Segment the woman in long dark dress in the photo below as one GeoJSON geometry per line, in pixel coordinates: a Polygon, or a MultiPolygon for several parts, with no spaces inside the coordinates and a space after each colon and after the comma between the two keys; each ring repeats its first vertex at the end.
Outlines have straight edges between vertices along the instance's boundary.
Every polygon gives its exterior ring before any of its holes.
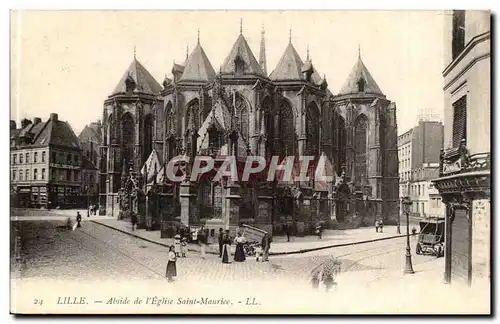
{"type": "Polygon", "coordinates": [[[242,262],[246,260],[245,254],[243,246],[246,243],[244,238],[241,233],[238,233],[236,239],[235,238],[236,244],[234,260],[236,262],[242,262]]]}
{"type": "Polygon", "coordinates": [[[222,240],[223,244],[222,257],[222,263],[224,263],[229,264],[230,262],[231,251],[230,248],[231,240],[229,236],[229,232],[227,229],[226,232],[223,236],[222,240]]]}
{"type": "Polygon", "coordinates": [[[173,277],[177,277],[176,266],[176,259],[177,259],[175,251],[175,248],[172,244],[169,249],[168,257],[168,261],[166,269],[166,276],[169,282],[173,281],[173,277]]]}

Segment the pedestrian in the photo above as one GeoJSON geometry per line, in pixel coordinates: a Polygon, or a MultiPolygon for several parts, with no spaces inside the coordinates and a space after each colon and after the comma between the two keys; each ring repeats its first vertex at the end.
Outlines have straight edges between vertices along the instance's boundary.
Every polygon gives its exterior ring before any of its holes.
{"type": "Polygon", "coordinates": [[[136,227],[137,221],[137,215],[133,212],[132,211],[131,215],[132,231],[134,231],[136,227]]]}
{"type": "Polygon", "coordinates": [[[329,269],[323,271],[322,280],[325,285],[326,291],[327,292],[329,292],[330,291],[332,287],[336,286],[336,284],[334,280],[333,275],[329,269]]]}
{"type": "Polygon", "coordinates": [[[412,235],[416,235],[416,229],[414,226],[412,229],[412,235]]]}
{"type": "Polygon", "coordinates": [[[224,235],[223,238],[223,246],[222,259],[222,263],[230,264],[231,250],[230,246],[231,244],[231,239],[229,235],[229,230],[226,230],[224,235]]]}
{"type": "Polygon", "coordinates": [[[242,262],[246,260],[246,259],[243,246],[246,242],[246,241],[241,232],[238,232],[235,240],[236,244],[234,259],[235,262],[242,262]]]}
{"type": "Polygon", "coordinates": [[[79,227],[80,229],[81,225],[82,217],[80,213],[78,211],[77,213],[76,219],[77,223],[77,227],[79,227]]]}
{"type": "Polygon", "coordinates": [[[318,235],[318,239],[322,239],[322,228],[321,224],[317,226],[316,229],[316,234],[318,235]]]}
{"type": "Polygon", "coordinates": [[[319,272],[317,272],[313,274],[311,280],[311,284],[313,289],[318,289],[319,287],[320,282],[319,277],[319,272]]]}
{"type": "Polygon", "coordinates": [[[175,236],[174,237],[174,251],[177,257],[179,257],[181,252],[180,248],[181,242],[181,237],[179,233],[179,230],[177,230],[177,232],[175,236]]]}
{"type": "Polygon", "coordinates": [[[198,228],[197,230],[196,228],[192,230],[192,239],[193,243],[198,244],[198,228]]]}
{"type": "Polygon", "coordinates": [[[270,246],[271,241],[268,233],[265,233],[263,237],[261,243],[263,251],[263,261],[268,261],[270,246]]]}
{"type": "Polygon", "coordinates": [[[198,234],[198,240],[200,247],[201,258],[205,258],[206,250],[206,237],[205,232],[203,227],[202,226],[198,234]]]}
{"type": "Polygon", "coordinates": [[[375,222],[375,228],[377,233],[378,233],[379,227],[379,222],[377,219],[375,222]]]}
{"type": "Polygon", "coordinates": [[[185,237],[183,237],[181,241],[181,247],[180,245],[181,255],[184,258],[188,257],[187,256],[188,246],[187,242],[187,238],[185,237]]]}
{"type": "Polygon", "coordinates": [[[224,233],[222,228],[220,228],[219,231],[218,241],[219,247],[219,257],[222,258],[223,247],[224,243],[223,244],[224,233]]]}
{"type": "Polygon", "coordinates": [[[168,261],[166,269],[166,275],[168,282],[172,282],[173,278],[177,276],[176,266],[176,262],[177,258],[175,251],[175,248],[172,244],[169,248],[168,259],[168,261]]]}
{"type": "Polygon", "coordinates": [[[287,238],[287,242],[290,242],[291,230],[291,226],[287,225],[285,225],[285,230],[287,238]]]}
{"type": "Polygon", "coordinates": [[[379,222],[379,228],[381,233],[383,233],[383,222],[381,219],[379,222]]]}

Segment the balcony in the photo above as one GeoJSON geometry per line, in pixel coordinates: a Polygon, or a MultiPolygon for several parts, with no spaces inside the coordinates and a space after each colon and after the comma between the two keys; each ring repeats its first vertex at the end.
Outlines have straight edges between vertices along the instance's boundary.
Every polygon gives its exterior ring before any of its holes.
{"type": "Polygon", "coordinates": [[[462,141],[459,147],[441,151],[440,160],[439,176],[444,177],[464,173],[479,171],[489,171],[491,167],[491,156],[490,152],[480,153],[470,155],[465,145],[465,141],[462,141]]]}

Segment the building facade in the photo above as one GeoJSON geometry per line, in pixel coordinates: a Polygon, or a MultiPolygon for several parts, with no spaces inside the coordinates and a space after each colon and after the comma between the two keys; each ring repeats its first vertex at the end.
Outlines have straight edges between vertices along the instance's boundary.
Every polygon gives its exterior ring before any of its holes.
{"type": "Polygon", "coordinates": [[[398,137],[399,172],[400,178],[400,197],[409,197],[412,202],[410,209],[410,216],[417,219],[432,217],[444,217],[444,207],[439,194],[436,190],[432,182],[439,174],[439,166],[440,152],[443,146],[443,132],[444,130],[442,122],[421,119],[416,126],[398,137]]]}
{"type": "Polygon", "coordinates": [[[490,102],[491,90],[490,81],[490,28],[491,14],[487,11],[469,11],[458,10],[445,12],[445,68],[443,72],[444,82],[445,123],[444,136],[444,150],[441,155],[439,178],[434,182],[446,205],[446,217],[445,280],[451,283],[464,283],[475,286],[490,285],[490,204],[491,194],[490,113],[491,109],[490,102]]]}
{"type": "Polygon", "coordinates": [[[15,122],[11,121],[10,155],[11,189],[11,200],[12,206],[27,207],[74,207],[81,206],[83,202],[81,187],[82,151],[78,143],[78,139],[68,123],[59,120],[57,114],[52,113],[46,122],[42,122],[40,118],[34,118],[33,122],[26,119],[22,120],[21,129],[16,129],[15,122]]]}
{"type": "Polygon", "coordinates": [[[186,225],[211,225],[215,228],[236,226],[243,221],[271,231],[276,230],[284,221],[292,223],[298,233],[307,233],[313,224],[319,221],[327,221],[341,227],[372,225],[377,218],[395,224],[399,212],[396,107],[382,92],[359,56],[342,89],[335,95],[329,90],[326,79],[316,70],[308,53],[304,62],[290,41],[276,67],[271,73],[267,73],[264,31],[262,35],[259,59],[255,57],[241,31],[217,74],[199,42],[183,64],[174,64],[171,77],[159,84],[135,57],[114,91],[104,102],[103,117],[103,142],[100,155],[101,205],[108,215],[118,216],[130,199],[122,195],[137,187],[136,175],[144,180],[133,199],[144,200],[146,217],[140,216],[140,223],[164,225],[177,220],[186,225]],[[217,169],[226,156],[234,156],[240,164],[249,156],[325,156],[332,167],[336,180],[323,187],[312,181],[305,183],[287,183],[260,181],[247,183],[225,179],[215,182],[210,179],[195,182],[169,183],[163,175],[165,163],[179,154],[191,157],[198,155],[213,155],[217,169]],[[151,196],[148,185],[152,182],[158,186],[160,199],[151,196]]]}

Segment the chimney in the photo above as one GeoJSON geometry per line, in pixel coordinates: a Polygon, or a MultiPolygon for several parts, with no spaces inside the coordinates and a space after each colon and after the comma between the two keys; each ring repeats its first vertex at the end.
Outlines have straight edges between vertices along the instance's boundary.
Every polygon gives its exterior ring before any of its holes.
{"type": "Polygon", "coordinates": [[[51,113],[50,116],[50,120],[53,121],[58,121],[58,114],[56,113],[51,113]]]}
{"type": "Polygon", "coordinates": [[[39,123],[41,123],[41,118],[37,117],[34,118],[34,123],[35,125],[39,123]]]}
{"type": "Polygon", "coordinates": [[[24,128],[31,124],[32,122],[28,119],[24,118],[21,122],[22,129],[23,128],[24,128]]]}
{"type": "Polygon", "coordinates": [[[10,130],[14,130],[17,129],[17,126],[15,121],[14,120],[10,120],[10,130]]]}

